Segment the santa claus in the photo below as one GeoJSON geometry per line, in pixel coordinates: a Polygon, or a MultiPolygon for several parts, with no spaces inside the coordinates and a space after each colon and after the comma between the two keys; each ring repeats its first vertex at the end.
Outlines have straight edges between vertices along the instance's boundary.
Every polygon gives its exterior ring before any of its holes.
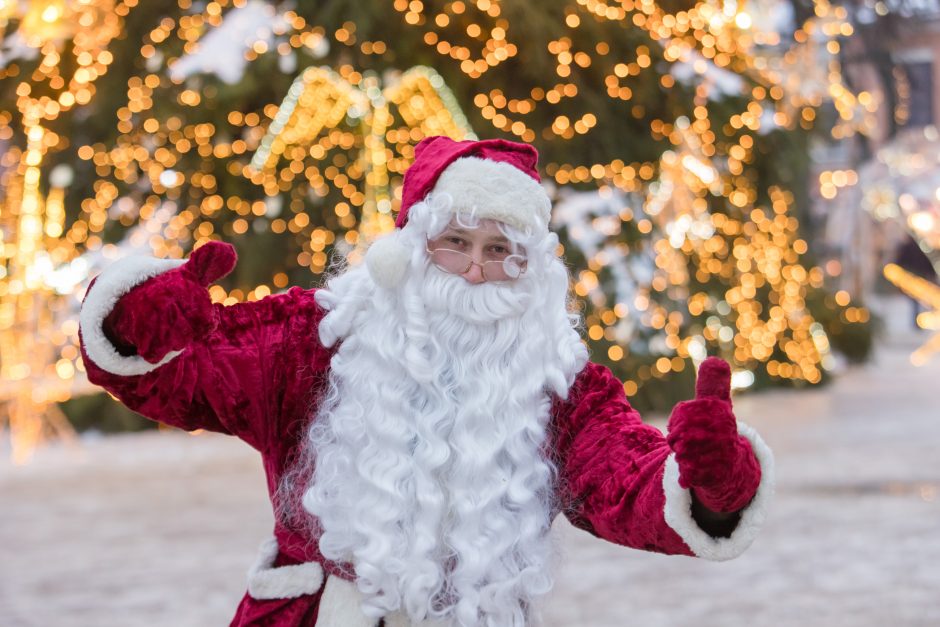
{"type": "Polygon", "coordinates": [[[227,307],[210,302],[206,287],[233,269],[236,259],[232,246],[213,241],[195,250],[188,261],[130,257],[104,271],[90,286],[81,313],[82,353],[89,378],[143,416],[188,430],[206,429],[238,436],[261,453],[275,515],[274,537],[264,543],[232,625],[343,627],[437,625],[508,627],[536,623],[538,598],[551,590],[553,551],[549,532],[552,519],[561,512],[576,526],[611,542],[645,550],[723,560],[739,555],[755,538],[772,491],[772,454],[756,433],[734,419],[729,394],[729,367],[713,357],[700,366],[696,397],[674,408],[667,436],[642,422],[610,370],[590,362],[569,302],[568,275],[549,225],[550,201],[539,182],[533,147],[503,140],[461,141],[433,136],[419,143],[405,181],[396,231],[369,248],[365,263],[339,272],[321,290],[296,288],[263,299],[227,307]]]}

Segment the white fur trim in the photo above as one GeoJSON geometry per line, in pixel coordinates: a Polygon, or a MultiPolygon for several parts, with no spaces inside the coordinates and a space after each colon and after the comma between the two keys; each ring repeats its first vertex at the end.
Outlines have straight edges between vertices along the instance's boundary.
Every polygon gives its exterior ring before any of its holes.
{"type": "MultiPolygon", "coordinates": [[[[378,619],[369,618],[362,613],[361,608],[362,596],[355,583],[347,581],[335,576],[328,576],[320,603],[317,621],[315,627],[374,627],[380,623],[378,619]]],[[[428,620],[417,623],[411,622],[403,611],[396,611],[384,617],[386,627],[444,627],[449,623],[439,620],[428,620]]]]}
{"type": "Polygon", "coordinates": [[[454,211],[472,211],[476,217],[494,219],[504,222],[522,231],[544,231],[548,228],[551,206],[551,202],[545,190],[535,179],[508,163],[489,160],[476,157],[464,157],[454,161],[440,175],[433,189],[434,193],[446,193],[452,197],[454,211]]]}
{"type": "Polygon", "coordinates": [[[318,616],[315,627],[374,627],[379,623],[378,619],[367,617],[361,610],[362,596],[355,584],[336,576],[328,576],[326,582],[319,606],[318,616]]]}
{"type": "Polygon", "coordinates": [[[736,528],[728,539],[712,537],[699,527],[691,515],[692,498],[690,490],[682,488],[679,484],[679,470],[673,453],[667,458],[663,483],[666,498],[664,513],[666,522],[679,535],[698,557],[718,561],[728,560],[736,557],[749,547],[756,537],[766,517],[768,507],[774,493],[774,459],[771,450],[753,428],[743,423],[738,423],[738,432],[749,441],[761,468],[761,480],[754,498],[742,512],[740,520],[736,528]]]}
{"type": "Polygon", "coordinates": [[[124,376],[142,375],[155,369],[179,355],[182,351],[169,352],[159,363],[152,364],[139,356],[122,356],[106,337],[102,329],[103,321],[112,310],[121,296],[148,279],[185,264],[186,259],[159,259],[141,256],[131,256],[112,264],[98,276],[93,287],[85,297],[79,317],[83,345],[88,356],[98,367],[111,373],[124,376]]]}
{"type": "Polygon", "coordinates": [[[276,538],[272,537],[262,543],[255,561],[248,571],[248,591],[251,597],[259,600],[293,598],[317,592],[323,584],[323,568],[318,562],[308,562],[295,565],[273,566],[278,553],[278,546],[276,538]]]}
{"type": "Polygon", "coordinates": [[[442,620],[426,620],[419,623],[414,623],[409,620],[406,614],[400,611],[397,611],[384,617],[385,627],[445,627],[449,624],[442,620]]]}
{"type": "Polygon", "coordinates": [[[397,230],[373,242],[367,251],[365,257],[365,261],[371,276],[377,284],[388,289],[393,289],[399,285],[405,275],[412,251],[401,243],[399,235],[400,231],[397,230]]]}

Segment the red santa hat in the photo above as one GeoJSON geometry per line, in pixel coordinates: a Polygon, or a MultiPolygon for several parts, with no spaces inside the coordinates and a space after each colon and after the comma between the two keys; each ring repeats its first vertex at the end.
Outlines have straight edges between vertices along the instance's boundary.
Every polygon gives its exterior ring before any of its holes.
{"type": "Polygon", "coordinates": [[[455,141],[445,136],[434,136],[423,139],[415,148],[415,160],[404,175],[401,208],[396,221],[396,231],[372,244],[366,256],[369,271],[378,284],[391,288],[398,285],[403,277],[413,251],[401,242],[398,233],[408,220],[409,208],[430,194],[447,194],[451,201],[451,212],[468,212],[479,219],[496,219],[520,230],[532,232],[547,231],[551,204],[549,197],[541,185],[537,169],[538,152],[531,145],[499,139],[455,141]]]}

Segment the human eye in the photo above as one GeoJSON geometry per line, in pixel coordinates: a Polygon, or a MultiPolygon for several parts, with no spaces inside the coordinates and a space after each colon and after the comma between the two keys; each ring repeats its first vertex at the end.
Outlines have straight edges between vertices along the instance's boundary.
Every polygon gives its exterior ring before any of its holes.
{"type": "Polygon", "coordinates": [[[464,247],[467,243],[465,239],[459,236],[455,235],[446,235],[443,239],[444,243],[456,247],[464,247]]]}
{"type": "Polygon", "coordinates": [[[506,245],[500,244],[495,244],[490,247],[490,252],[495,254],[502,255],[507,255],[511,253],[510,249],[506,245]]]}

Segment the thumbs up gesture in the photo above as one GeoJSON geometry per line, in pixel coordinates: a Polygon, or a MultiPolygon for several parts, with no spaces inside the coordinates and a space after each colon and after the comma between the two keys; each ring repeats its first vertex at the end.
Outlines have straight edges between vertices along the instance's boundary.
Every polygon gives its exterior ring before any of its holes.
{"type": "Polygon", "coordinates": [[[233,245],[215,241],[210,241],[193,252],[185,264],[140,283],[119,299],[114,308],[105,319],[103,327],[106,334],[122,353],[137,354],[150,363],[157,363],[170,352],[184,349],[195,340],[210,333],[219,323],[206,287],[226,275],[235,267],[237,256],[233,245]]]}
{"type": "Polygon", "coordinates": [[[667,441],[674,453],[679,470],[679,485],[691,490],[702,505],[715,512],[735,512],[745,507],[754,495],[760,482],[761,469],[748,440],[739,435],[730,397],[730,366],[718,357],[709,357],[701,364],[698,375],[695,399],[677,404],[669,420],[667,441]]]}

